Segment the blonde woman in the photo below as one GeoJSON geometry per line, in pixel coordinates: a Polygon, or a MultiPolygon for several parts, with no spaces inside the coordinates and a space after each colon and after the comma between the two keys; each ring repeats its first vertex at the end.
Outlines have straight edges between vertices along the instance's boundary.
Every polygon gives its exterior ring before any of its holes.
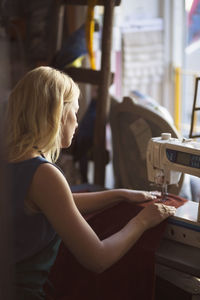
{"type": "Polygon", "coordinates": [[[82,214],[96,211],[107,206],[121,201],[138,202],[154,199],[156,196],[148,192],[123,189],[116,189],[98,192],[72,194],[66,179],[54,163],[59,155],[60,149],[69,147],[78,124],[76,115],[79,108],[79,89],[72,79],[60,71],[47,67],[39,67],[26,74],[19,82],[11,93],[8,104],[6,134],[9,169],[11,176],[11,196],[13,223],[15,275],[15,292],[18,299],[44,299],[45,295],[42,288],[47,278],[49,270],[54,262],[61,239],[82,265],[95,272],[102,272],[120,259],[136,242],[147,229],[154,226],[175,213],[175,208],[167,206],[163,210],[161,204],[150,204],[140,212],[137,216],[130,220],[124,228],[115,234],[101,241],[82,216],[82,214]]]}

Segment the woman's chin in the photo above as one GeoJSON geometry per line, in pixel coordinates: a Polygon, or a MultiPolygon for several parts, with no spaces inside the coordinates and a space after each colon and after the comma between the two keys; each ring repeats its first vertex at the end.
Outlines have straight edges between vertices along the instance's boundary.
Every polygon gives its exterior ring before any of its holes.
{"type": "Polygon", "coordinates": [[[62,144],[61,149],[65,149],[70,147],[71,143],[71,141],[67,143],[66,142],[62,144]]]}

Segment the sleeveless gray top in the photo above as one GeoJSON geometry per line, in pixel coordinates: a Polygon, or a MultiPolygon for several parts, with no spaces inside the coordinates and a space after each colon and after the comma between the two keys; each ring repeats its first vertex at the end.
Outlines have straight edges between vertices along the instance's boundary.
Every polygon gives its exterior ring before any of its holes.
{"type": "Polygon", "coordinates": [[[46,218],[42,213],[31,214],[26,210],[24,202],[29,188],[32,181],[34,175],[37,169],[41,164],[46,163],[50,163],[44,158],[39,156],[37,157],[20,162],[16,163],[8,163],[8,170],[10,178],[10,191],[11,211],[13,223],[13,238],[14,246],[13,244],[14,254],[13,252],[14,259],[13,263],[17,263],[38,253],[43,249],[55,238],[56,234],[54,230],[51,225],[46,218]]]}

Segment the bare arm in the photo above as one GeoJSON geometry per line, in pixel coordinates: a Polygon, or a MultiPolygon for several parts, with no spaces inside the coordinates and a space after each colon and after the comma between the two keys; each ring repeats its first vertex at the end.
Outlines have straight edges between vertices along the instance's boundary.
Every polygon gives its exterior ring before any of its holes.
{"type": "Polygon", "coordinates": [[[112,204],[118,203],[122,201],[137,202],[152,200],[156,198],[155,193],[151,194],[150,192],[133,190],[123,189],[114,189],[112,190],[108,190],[96,192],[84,193],[73,193],[74,200],[77,207],[81,213],[88,213],[93,212],[96,210],[104,208],[112,204]]]}
{"type": "Polygon", "coordinates": [[[106,207],[112,204],[118,203],[122,201],[124,199],[123,198],[118,191],[119,190],[109,190],[107,191],[92,192],[80,193],[73,193],[74,202],[81,213],[89,213],[106,207]]]}
{"type": "Polygon", "coordinates": [[[124,228],[115,234],[104,240],[100,241],[98,237],[85,220],[80,213],[75,204],[69,187],[63,175],[53,166],[49,164],[43,164],[37,170],[32,183],[29,194],[29,198],[46,216],[56,231],[60,236],[68,248],[85,267],[97,272],[101,272],[117,261],[124,255],[139,238],[147,228],[154,226],[173,213],[171,208],[161,213],[158,205],[150,205],[129,222],[127,224],[124,228]]]}

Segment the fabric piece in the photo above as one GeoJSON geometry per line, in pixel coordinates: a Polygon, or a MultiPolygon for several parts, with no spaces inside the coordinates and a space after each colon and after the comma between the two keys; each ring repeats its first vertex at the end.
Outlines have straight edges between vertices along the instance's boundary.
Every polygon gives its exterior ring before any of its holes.
{"type": "Polygon", "coordinates": [[[130,129],[132,132],[138,148],[139,150],[140,155],[140,159],[145,160],[146,160],[146,151],[148,143],[152,136],[152,132],[150,127],[149,125],[143,118],[139,118],[130,125],[130,129]]]}
{"type": "Polygon", "coordinates": [[[81,176],[82,182],[87,183],[88,181],[88,164],[89,160],[93,159],[93,147],[94,131],[96,116],[96,101],[95,99],[91,99],[91,101],[80,123],[78,128],[77,133],[74,138],[72,150],[72,155],[73,153],[74,160],[79,162],[81,176]]]}
{"type": "MultiPolygon", "coordinates": [[[[119,300],[131,300],[135,299],[146,300],[150,300],[154,298],[154,280],[155,252],[165,229],[166,220],[157,226],[145,232],[135,245],[130,250],[126,255],[110,268],[101,274],[96,274],[82,267],[62,243],[55,263],[50,274],[49,279],[54,286],[54,292],[50,291],[46,285],[47,296],[47,300],[55,299],[56,300],[64,300],[71,299],[76,300],[81,299],[94,300],[108,300],[112,299],[119,300]]],[[[101,239],[103,239],[118,231],[145,206],[151,202],[146,202],[139,205],[131,204],[124,202],[97,213],[86,217],[89,224],[101,239]]],[[[170,195],[167,205],[173,204],[177,207],[188,201],[180,197],[170,195]]]]}
{"type": "Polygon", "coordinates": [[[165,198],[165,200],[164,202],[160,196],[156,202],[160,202],[166,205],[173,206],[177,208],[187,202],[188,200],[184,198],[177,195],[176,195],[169,193],[168,193],[165,198]]]}
{"type": "MultiPolygon", "coordinates": [[[[146,160],[141,159],[141,149],[139,148],[140,144],[134,137],[131,127],[133,123],[141,118],[147,122],[151,130],[153,136],[160,136],[162,132],[171,132],[173,137],[180,137],[176,129],[170,121],[167,114],[159,105],[155,108],[152,102],[150,106],[151,99],[145,96],[137,93],[135,101],[135,94],[133,98],[125,97],[122,103],[118,103],[113,98],[111,104],[110,118],[109,119],[112,133],[113,163],[115,184],[115,188],[128,188],[138,190],[151,190],[152,187],[148,179],[147,172],[146,160]]],[[[178,185],[169,186],[169,191],[174,194],[178,194],[182,185],[183,175],[178,185]]],[[[145,146],[144,142],[143,146],[145,146]]]]}
{"type": "Polygon", "coordinates": [[[59,70],[63,70],[69,65],[75,61],[76,59],[86,55],[88,51],[87,50],[86,42],[85,37],[85,24],[83,24],[67,38],[64,42],[62,47],[56,54],[52,62],[52,66],[59,69],[59,70]]]}

